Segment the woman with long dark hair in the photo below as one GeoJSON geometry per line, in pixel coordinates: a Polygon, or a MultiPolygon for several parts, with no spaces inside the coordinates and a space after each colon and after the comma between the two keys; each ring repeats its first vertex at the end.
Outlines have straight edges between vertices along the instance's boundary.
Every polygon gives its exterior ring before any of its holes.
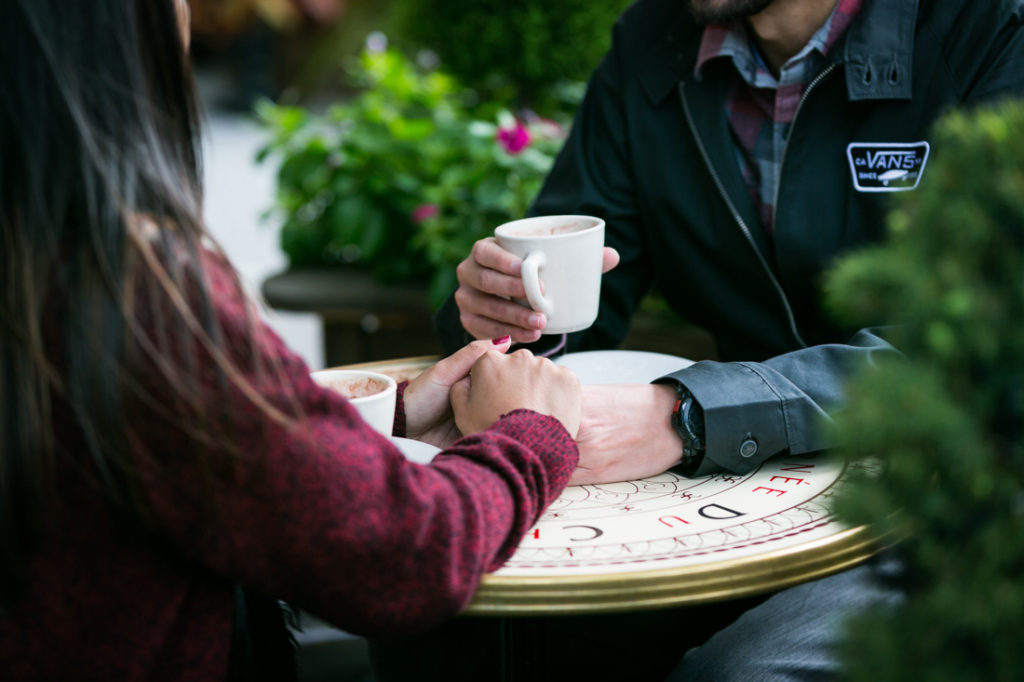
{"type": "Polygon", "coordinates": [[[285,679],[292,674],[278,600],[308,610],[349,631],[367,635],[395,634],[432,626],[466,606],[481,574],[500,565],[575,469],[580,408],[579,382],[568,371],[524,352],[505,355],[509,340],[475,342],[402,387],[394,430],[447,448],[428,466],[411,463],[385,438],[366,425],[347,401],[310,381],[308,368],[263,325],[227,260],[211,245],[203,229],[196,105],[182,24],[185,0],[1,0],[0,7],[0,532],[0,679],[155,680],[285,679]]]}

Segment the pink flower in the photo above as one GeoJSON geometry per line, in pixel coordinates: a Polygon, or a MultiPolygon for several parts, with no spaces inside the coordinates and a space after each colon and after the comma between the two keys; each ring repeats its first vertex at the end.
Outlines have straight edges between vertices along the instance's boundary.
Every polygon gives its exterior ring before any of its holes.
{"type": "Polygon", "coordinates": [[[531,139],[529,131],[521,122],[517,120],[514,127],[510,128],[499,128],[497,134],[497,140],[509,155],[516,155],[522,152],[530,143],[531,139]]]}
{"type": "Polygon", "coordinates": [[[411,212],[410,217],[413,222],[417,224],[420,224],[429,219],[438,216],[440,212],[438,207],[436,204],[426,203],[418,206],[411,212]]]}

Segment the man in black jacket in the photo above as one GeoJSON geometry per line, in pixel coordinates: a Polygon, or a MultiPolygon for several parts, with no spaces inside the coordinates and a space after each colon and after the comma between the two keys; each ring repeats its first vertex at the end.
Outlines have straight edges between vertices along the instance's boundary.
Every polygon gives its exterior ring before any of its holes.
{"type": "MultiPolygon", "coordinates": [[[[665,378],[684,387],[704,412],[704,455],[691,461],[693,474],[725,469],[741,473],[782,452],[797,454],[825,448],[818,424],[839,403],[841,378],[876,352],[895,352],[873,332],[839,329],[821,307],[822,275],[842,253],[882,239],[887,194],[927,182],[928,136],[933,121],[952,107],[976,105],[998,97],[1024,94],[1024,38],[1021,3],[956,0],[689,0],[690,14],[681,0],[641,0],[623,15],[615,29],[612,49],[594,73],[569,138],[531,212],[538,214],[593,214],[607,220],[607,243],[622,259],[604,276],[599,317],[593,328],[569,336],[568,350],[614,348],[623,338],[636,305],[653,286],[681,316],[713,333],[721,362],[700,362],[665,378]]],[[[537,342],[544,317],[501,297],[523,297],[516,259],[486,238],[459,267],[460,288],[437,317],[444,346],[458,348],[467,334],[479,338],[512,335],[514,342],[537,342]]],[[[658,422],[637,427],[647,432],[668,431],[663,408],[675,404],[673,392],[664,387],[657,409],[647,410],[658,422]]],[[[652,471],[679,464],[682,443],[665,439],[663,454],[652,462],[652,471]]]]}
{"type": "MultiPolygon", "coordinates": [[[[624,338],[637,303],[654,287],[683,318],[707,329],[715,338],[719,360],[699,362],[646,386],[587,388],[580,448],[601,448],[608,464],[604,471],[580,472],[577,482],[615,479],[615,461],[644,455],[653,474],[675,466],[697,476],[723,469],[743,474],[779,453],[802,454],[829,447],[821,425],[840,404],[843,377],[877,353],[898,353],[873,330],[842,329],[821,309],[823,275],[841,254],[883,239],[887,196],[928,181],[929,133],[934,120],[950,109],[1024,94],[1024,1],[1012,0],[639,0],[615,24],[612,49],[593,74],[570,136],[531,212],[535,214],[590,214],[606,219],[608,249],[599,318],[591,329],[568,335],[568,350],[613,348],[624,338]]],[[[807,679],[835,668],[828,648],[837,613],[878,597],[861,568],[782,592],[752,609],[688,655],[681,672],[703,679],[807,679]]],[[[458,268],[460,287],[438,316],[438,329],[446,349],[461,347],[467,334],[479,338],[512,335],[513,340],[539,350],[555,340],[541,335],[544,317],[507,300],[523,296],[518,260],[486,238],[458,268]]],[[[716,613],[749,606],[722,604],[716,613]]]]}

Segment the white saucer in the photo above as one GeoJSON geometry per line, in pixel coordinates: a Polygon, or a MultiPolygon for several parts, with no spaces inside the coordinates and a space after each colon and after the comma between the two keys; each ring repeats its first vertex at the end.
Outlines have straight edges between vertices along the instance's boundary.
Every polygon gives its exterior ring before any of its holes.
{"type": "Polygon", "coordinates": [[[588,351],[586,352],[569,353],[552,360],[557,364],[568,367],[574,371],[583,384],[646,383],[670,373],[692,365],[695,361],[672,355],[641,351],[588,351]]]}
{"type": "Polygon", "coordinates": [[[392,436],[391,439],[407,458],[412,461],[423,464],[429,463],[441,450],[437,447],[424,442],[406,438],[392,436]]]}

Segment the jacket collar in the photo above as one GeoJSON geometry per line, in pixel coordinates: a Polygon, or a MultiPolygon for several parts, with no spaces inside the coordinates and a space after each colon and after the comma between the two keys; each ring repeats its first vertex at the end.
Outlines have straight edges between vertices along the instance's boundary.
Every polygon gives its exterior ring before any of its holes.
{"type": "Polygon", "coordinates": [[[682,1],[674,0],[673,16],[665,22],[666,29],[660,39],[655,42],[640,64],[639,77],[647,95],[653,103],[657,104],[664,100],[670,93],[675,91],[681,81],[691,79],[699,48],[702,29],[692,21],[682,1]]]}
{"type": "Polygon", "coordinates": [[[842,60],[845,65],[848,96],[851,101],[874,99],[912,99],[912,61],[918,0],[867,0],[860,13],[849,28],[845,41],[842,60]]]}
{"type": "MultiPolygon", "coordinates": [[[[843,63],[849,101],[875,99],[910,99],[912,94],[912,60],[918,0],[865,0],[864,4],[838,46],[831,53],[831,61],[843,63]]],[[[690,18],[682,2],[673,0],[679,9],[661,37],[646,54],[640,65],[639,78],[648,97],[655,105],[665,99],[681,81],[693,81],[693,68],[697,57],[702,31],[690,18]]]]}

